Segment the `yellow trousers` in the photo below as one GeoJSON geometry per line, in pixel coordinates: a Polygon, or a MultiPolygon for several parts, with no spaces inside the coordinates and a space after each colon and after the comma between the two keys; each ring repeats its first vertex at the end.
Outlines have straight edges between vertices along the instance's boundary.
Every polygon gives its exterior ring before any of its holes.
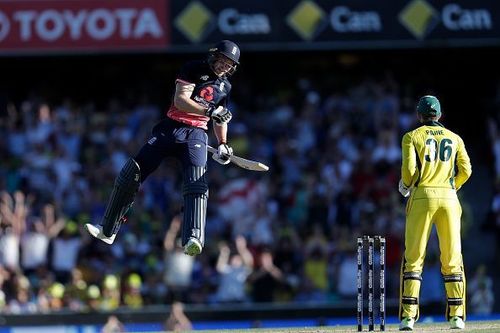
{"type": "Polygon", "coordinates": [[[441,269],[445,285],[447,299],[446,318],[448,319],[454,316],[461,316],[465,321],[465,299],[466,295],[465,290],[466,285],[461,248],[461,219],[462,209],[455,190],[443,188],[415,188],[407,202],[406,213],[405,249],[401,273],[400,304],[400,319],[406,317],[419,318],[419,306],[418,302],[421,280],[427,244],[432,230],[432,225],[435,224],[439,242],[441,269]]]}

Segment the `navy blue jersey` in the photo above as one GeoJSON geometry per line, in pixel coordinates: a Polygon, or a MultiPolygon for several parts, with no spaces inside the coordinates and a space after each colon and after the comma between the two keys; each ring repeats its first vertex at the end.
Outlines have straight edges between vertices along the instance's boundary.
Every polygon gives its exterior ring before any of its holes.
{"type": "MultiPolygon", "coordinates": [[[[183,66],[177,77],[176,82],[179,81],[186,83],[190,83],[195,85],[191,98],[193,100],[204,107],[217,106],[227,106],[228,98],[231,89],[231,85],[226,77],[218,77],[211,69],[206,61],[192,61],[183,66]]],[[[167,116],[175,120],[197,127],[207,128],[208,117],[192,113],[188,113],[177,109],[173,103],[167,113],[167,116]]]]}

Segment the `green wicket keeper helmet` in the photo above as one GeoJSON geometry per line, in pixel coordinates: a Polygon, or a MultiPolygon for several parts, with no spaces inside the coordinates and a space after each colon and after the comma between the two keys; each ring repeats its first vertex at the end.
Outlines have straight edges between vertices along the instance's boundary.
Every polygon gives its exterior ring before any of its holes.
{"type": "Polygon", "coordinates": [[[437,117],[441,116],[441,112],[440,103],[438,99],[434,96],[430,95],[426,95],[426,96],[421,97],[417,105],[417,112],[423,116],[428,117],[433,117],[437,116],[437,117]]]}

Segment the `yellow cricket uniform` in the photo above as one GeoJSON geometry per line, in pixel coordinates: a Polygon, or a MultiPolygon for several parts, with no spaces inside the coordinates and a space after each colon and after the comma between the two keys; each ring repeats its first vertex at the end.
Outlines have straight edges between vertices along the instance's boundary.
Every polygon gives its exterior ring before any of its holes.
{"type": "Polygon", "coordinates": [[[463,141],[458,135],[447,129],[437,122],[427,122],[422,126],[405,134],[402,140],[402,166],[401,173],[404,186],[413,187],[406,208],[405,250],[402,268],[400,298],[400,319],[411,316],[417,320],[419,316],[418,301],[422,273],[427,244],[432,228],[434,223],[439,240],[441,269],[444,279],[447,297],[447,307],[446,314],[447,320],[454,316],[461,316],[465,321],[465,277],[462,257],[460,231],[462,210],[456,192],[467,180],[471,174],[471,164],[463,141]]]}

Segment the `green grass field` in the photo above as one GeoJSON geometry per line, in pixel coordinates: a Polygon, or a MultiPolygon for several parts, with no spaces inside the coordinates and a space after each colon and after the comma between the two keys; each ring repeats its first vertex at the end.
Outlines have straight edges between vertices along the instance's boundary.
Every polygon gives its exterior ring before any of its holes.
{"type": "MultiPolygon", "coordinates": [[[[457,332],[490,333],[500,333],[500,321],[470,321],[466,323],[466,328],[463,330],[450,330],[448,323],[417,323],[413,332],[457,332]]],[[[252,329],[242,329],[220,330],[212,330],[194,331],[201,333],[328,333],[351,332],[357,332],[357,328],[353,326],[333,326],[329,327],[316,327],[294,328],[252,329]]],[[[386,326],[386,331],[393,332],[399,332],[398,325],[392,324],[386,326]]],[[[368,329],[365,324],[364,332],[368,332],[368,329]]],[[[378,331],[378,324],[376,327],[376,331],[378,331]]],[[[155,332],[159,333],[163,332],[155,332]]]]}
{"type": "MultiPolygon", "coordinates": [[[[332,332],[336,333],[345,332],[357,332],[357,328],[352,326],[334,326],[332,327],[323,327],[301,328],[271,329],[258,329],[236,330],[198,331],[196,332],[211,333],[291,333],[328,333],[332,332]]],[[[478,321],[468,322],[467,321],[465,330],[460,330],[460,332],[500,333],[500,321],[486,321],[482,322],[478,321]]],[[[414,332],[440,332],[451,331],[447,323],[429,324],[417,324],[415,326],[414,332]]],[[[388,325],[385,331],[395,332],[399,332],[398,325],[388,325]]],[[[368,329],[365,324],[365,330],[367,333],[368,329]]],[[[378,330],[378,324],[375,329],[378,330]]],[[[455,333],[457,330],[453,330],[455,333]]]]}

